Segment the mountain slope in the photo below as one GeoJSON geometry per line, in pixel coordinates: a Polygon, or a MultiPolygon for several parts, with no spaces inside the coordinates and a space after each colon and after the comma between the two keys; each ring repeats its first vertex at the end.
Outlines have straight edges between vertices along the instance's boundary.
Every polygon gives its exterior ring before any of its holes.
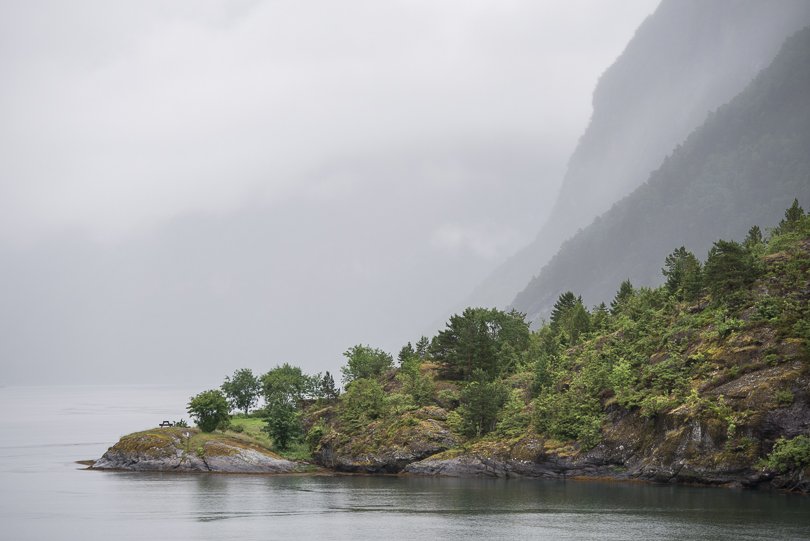
{"type": "Polygon", "coordinates": [[[570,160],[560,193],[551,216],[534,241],[503,264],[467,299],[466,304],[486,306],[507,304],[559,249],[561,243],[647,179],[650,173],[677,144],[704,121],[707,113],[730,100],[763,68],[771,62],[785,38],[810,22],[810,3],[802,1],[736,1],[664,0],[659,7],[640,27],[624,52],[601,78],[594,92],[592,118],[570,160]]]}
{"type": "Polygon", "coordinates": [[[753,222],[765,227],[774,225],[774,217],[796,197],[805,202],[810,201],[810,34],[809,27],[790,38],[770,66],[761,72],[741,94],[714,114],[663,162],[645,184],[567,242],[542,271],[515,299],[513,306],[535,319],[544,314],[562,291],[571,290],[581,294],[587,304],[611,299],[617,283],[626,278],[639,286],[660,282],[660,263],[668,247],[684,245],[701,256],[716,237],[741,238],[753,222]]]}

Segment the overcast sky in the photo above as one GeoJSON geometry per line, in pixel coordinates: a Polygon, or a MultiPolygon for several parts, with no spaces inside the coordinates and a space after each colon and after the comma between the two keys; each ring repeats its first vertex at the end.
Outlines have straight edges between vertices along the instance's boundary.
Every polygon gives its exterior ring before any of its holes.
{"type": "Polygon", "coordinates": [[[121,365],[163,366],[173,378],[194,368],[206,379],[246,365],[261,371],[286,360],[311,370],[337,369],[344,349],[362,341],[392,350],[425,332],[495,266],[536,234],[552,203],[569,156],[589,117],[591,93],[599,76],[621,52],[642,20],[656,8],[656,0],[590,1],[413,1],[43,2],[0,2],[0,259],[5,302],[0,310],[1,382],[27,382],[42,377],[42,367],[53,368],[54,379],[107,380],[130,378],[121,365]]]}

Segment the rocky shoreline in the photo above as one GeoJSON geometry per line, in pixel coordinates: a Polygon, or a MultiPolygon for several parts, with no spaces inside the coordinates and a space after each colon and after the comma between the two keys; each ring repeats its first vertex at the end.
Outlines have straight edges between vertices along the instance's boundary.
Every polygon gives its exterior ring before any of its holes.
{"type": "MultiPolygon", "coordinates": [[[[549,450],[548,442],[532,436],[508,443],[494,441],[482,442],[463,451],[456,449],[441,451],[419,459],[416,445],[404,451],[400,449],[382,449],[378,454],[361,457],[338,456],[333,448],[326,454],[315,454],[319,468],[307,463],[287,460],[258,445],[225,435],[203,435],[192,429],[158,429],[124,436],[98,460],[83,462],[93,470],[134,471],[145,472],[285,474],[298,473],[348,475],[388,475],[465,478],[527,478],[666,483],[737,488],[774,489],[806,494],[810,493],[810,480],[801,476],[780,476],[750,467],[707,468],[681,458],[669,464],[652,456],[638,457],[622,445],[601,444],[588,452],[580,453],[570,446],[549,450]]],[[[693,438],[697,431],[693,428],[686,438],[693,438]]],[[[420,448],[428,454],[436,448],[420,448]]]]}

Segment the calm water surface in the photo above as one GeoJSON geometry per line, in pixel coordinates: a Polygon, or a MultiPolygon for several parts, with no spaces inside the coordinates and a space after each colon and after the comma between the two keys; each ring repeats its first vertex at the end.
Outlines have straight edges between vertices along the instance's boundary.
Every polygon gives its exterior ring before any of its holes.
{"type": "Polygon", "coordinates": [[[323,477],[193,474],[145,474],[84,471],[74,461],[98,457],[122,434],[155,425],[164,419],[181,419],[185,402],[197,390],[163,386],[0,387],[0,435],[0,539],[16,540],[171,539],[383,539],[622,539],[810,539],[810,498],[749,491],[631,484],[521,480],[467,480],[382,477],[323,477]]]}

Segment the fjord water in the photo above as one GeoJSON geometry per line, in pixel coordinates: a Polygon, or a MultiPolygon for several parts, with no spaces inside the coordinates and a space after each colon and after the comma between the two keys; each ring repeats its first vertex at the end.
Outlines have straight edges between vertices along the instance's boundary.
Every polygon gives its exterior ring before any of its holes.
{"type": "Polygon", "coordinates": [[[0,539],[18,540],[173,539],[402,539],[534,538],[566,539],[810,539],[810,498],[766,492],[640,484],[534,480],[477,480],[389,477],[226,475],[207,474],[156,474],[86,471],[74,461],[99,457],[120,435],[182,417],[185,401],[198,389],[161,386],[0,387],[0,520],[0,539]]]}

